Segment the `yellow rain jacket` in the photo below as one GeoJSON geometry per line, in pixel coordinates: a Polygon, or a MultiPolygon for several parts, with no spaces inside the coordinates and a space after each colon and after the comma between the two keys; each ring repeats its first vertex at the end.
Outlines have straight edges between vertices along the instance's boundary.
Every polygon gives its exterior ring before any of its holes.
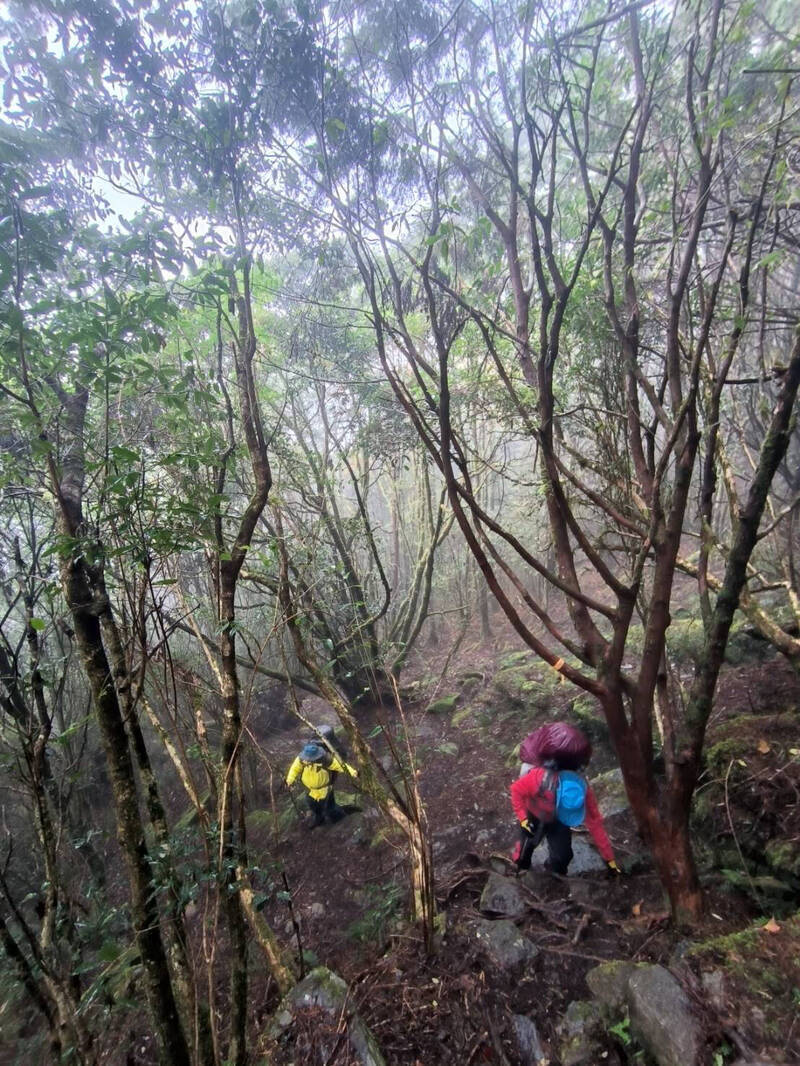
{"type": "Polygon", "coordinates": [[[303,785],[308,791],[312,799],[321,800],[326,798],[331,788],[331,772],[347,773],[352,777],[358,777],[357,770],[348,764],[332,756],[328,766],[318,763],[303,763],[298,755],[290,767],[286,777],[286,784],[290,786],[300,777],[303,785]]]}

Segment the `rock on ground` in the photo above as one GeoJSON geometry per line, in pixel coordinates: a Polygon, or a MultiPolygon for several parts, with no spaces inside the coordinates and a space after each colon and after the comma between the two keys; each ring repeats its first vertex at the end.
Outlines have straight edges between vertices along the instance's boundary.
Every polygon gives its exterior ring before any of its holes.
{"type": "Polygon", "coordinates": [[[501,969],[508,969],[532,960],[539,954],[539,950],[529,939],[522,935],[510,919],[491,920],[481,919],[475,925],[475,935],[486,955],[501,969]]]}
{"type": "MultiPolygon", "coordinates": [[[[347,1037],[355,1057],[360,1066],[385,1066],[385,1061],[372,1034],[355,1011],[348,1004],[349,988],[343,979],[325,967],[317,967],[287,993],[275,1015],[269,1035],[278,1040],[287,1033],[301,1010],[312,1008],[321,1009],[330,1016],[335,1028],[339,1018],[347,1017],[347,1037]]],[[[329,1054],[333,1052],[332,1044],[329,1054]]]]}
{"type": "Polygon", "coordinates": [[[637,969],[637,964],[625,961],[613,961],[596,966],[586,973],[586,982],[595,1000],[614,1010],[620,1010],[626,1006],[630,979],[637,969]]]}
{"type": "Polygon", "coordinates": [[[483,913],[499,915],[508,918],[514,918],[522,916],[527,909],[520,888],[513,880],[496,873],[491,873],[488,878],[480,900],[479,908],[483,913]]]}
{"type": "Polygon", "coordinates": [[[628,983],[628,998],[632,1033],[660,1066],[696,1066],[702,1042],[700,1027],[691,1009],[688,997],[676,979],[661,965],[636,967],[628,983]]]}
{"type": "Polygon", "coordinates": [[[591,779],[591,787],[596,796],[601,814],[605,819],[628,810],[629,804],[620,768],[616,768],[591,779]]]}
{"type": "Polygon", "coordinates": [[[514,1014],[512,1018],[512,1026],[516,1037],[522,1066],[541,1066],[549,1061],[541,1044],[537,1028],[533,1021],[526,1016],[514,1014]]]}
{"type": "MultiPolygon", "coordinates": [[[[605,871],[606,867],[605,863],[593,846],[579,836],[573,834],[572,840],[573,858],[570,864],[568,872],[570,876],[586,873],[605,871]]],[[[548,857],[547,841],[543,841],[534,851],[532,859],[532,868],[541,867],[548,857]]]]}
{"type": "Polygon", "coordinates": [[[557,1031],[560,1041],[560,1060],[563,1066],[597,1066],[602,1060],[602,1046],[597,1034],[602,1024],[602,1007],[592,1002],[582,1001],[573,1001],[568,1007],[558,1026],[557,1031]]]}

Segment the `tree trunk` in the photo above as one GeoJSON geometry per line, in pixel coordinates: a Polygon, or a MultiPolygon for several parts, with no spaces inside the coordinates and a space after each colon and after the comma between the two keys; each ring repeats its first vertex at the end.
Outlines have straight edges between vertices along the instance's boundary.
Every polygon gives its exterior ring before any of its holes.
{"type": "MultiPolygon", "coordinates": [[[[101,616],[101,631],[113,666],[116,688],[124,710],[124,720],[144,791],[147,810],[158,847],[158,871],[162,879],[170,883],[176,879],[169,828],[154,772],[139,721],[131,679],[117,622],[108,599],[104,581],[100,577],[98,584],[106,606],[101,616]]],[[[167,954],[173,977],[173,988],[186,1033],[196,1035],[194,1043],[198,1062],[205,1066],[216,1066],[208,1005],[199,998],[190,959],[183,906],[178,893],[169,892],[167,898],[166,920],[164,932],[167,954]]]]}
{"type": "MultiPolygon", "coordinates": [[[[156,889],[139,809],[134,772],[120,706],[103,644],[98,614],[103,606],[95,603],[81,562],[64,556],[61,569],[64,592],[71,611],[81,659],[89,680],[108,766],[116,812],[119,839],[131,886],[131,915],[144,970],[144,990],[155,1025],[161,1060],[164,1066],[190,1066],[190,1056],[174,996],[168,965],[160,930],[160,918],[156,904],[156,889]]],[[[74,535],[74,530],[67,529],[67,536],[74,535]]]]}
{"type": "MultiPolygon", "coordinates": [[[[121,707],[102,637],[100,618],[109,606],[96,572],[89,564],[89,548],[96,549],[97,545],[86,545],[83,511],[85,471],[84,430],[89,393],[80,387],[73,393],[58,390],[64,412],[64,441],[59,469],[52,453],[47,456],[47,468],[63,538],[60,556],[61,585],[72,617],[79,654],[89,682],[108,768],[116,814],[118,836],[131,887],[131,919],[143,966],[145,994],[154,1024],[160,1059],[164,1066],[190,1066],[190,1055],[175,999],[162,937],[157,892],[140,812],[135,776],[121,707]]],[[[31,408],[37,410],[31,393],[31,408]]]]}
{"type": "Polygon", "coordinates": [[[243,1066],[246,1060],[247,980],[247,947],[246,926],[236,873],[237,868],[247,866],[244,832],[244,798],[237,786],[241,730],[238,677],[233,629],[235,617],[235,578],[228,563],[223,561],[220,566],[221,601],[220,617],[223,627],[220,639],[223,688],[223,709],[221,781],[219,787],[221,799],[220,825],[221,829],[220,860],[222,884],[231,942],[231,1036],[228,1057],[233,1066],[243,1066]],[[235,807],[239,817],[233,818],[235,807]]]}

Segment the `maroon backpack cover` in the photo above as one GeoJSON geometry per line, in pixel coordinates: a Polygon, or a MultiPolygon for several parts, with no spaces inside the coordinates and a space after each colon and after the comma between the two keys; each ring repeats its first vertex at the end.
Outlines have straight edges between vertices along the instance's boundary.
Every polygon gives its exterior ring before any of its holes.
{"type": "Polygon", "coordinates": [[[520,747],[520,760],[536,767],[551,759],[555,760],[561,769],[577,770],[587,764],[592,754],[592,744],[582,731],[566,722],[558,721],[541,726],[526,737],[520,747]]]}

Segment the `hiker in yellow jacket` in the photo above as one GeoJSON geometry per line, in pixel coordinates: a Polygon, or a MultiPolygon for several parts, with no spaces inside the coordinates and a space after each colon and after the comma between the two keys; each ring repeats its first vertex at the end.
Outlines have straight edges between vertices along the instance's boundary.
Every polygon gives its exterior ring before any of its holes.
{"type": "Polygon", "coordinates": [[[327,820],[332,823],[338,822],[347,813],[336,804],[333,785],[332,773],[346,773],[355,778],[358,774],[357,770],[344,761],[340,760],[320,744],[312,742],[305,745],[290,767],[286,777],[286,783],[289,787],[300,777],[302,784],[307,790],[307,801],[313,816],[311,827],[321,825],[327,820]]]}

